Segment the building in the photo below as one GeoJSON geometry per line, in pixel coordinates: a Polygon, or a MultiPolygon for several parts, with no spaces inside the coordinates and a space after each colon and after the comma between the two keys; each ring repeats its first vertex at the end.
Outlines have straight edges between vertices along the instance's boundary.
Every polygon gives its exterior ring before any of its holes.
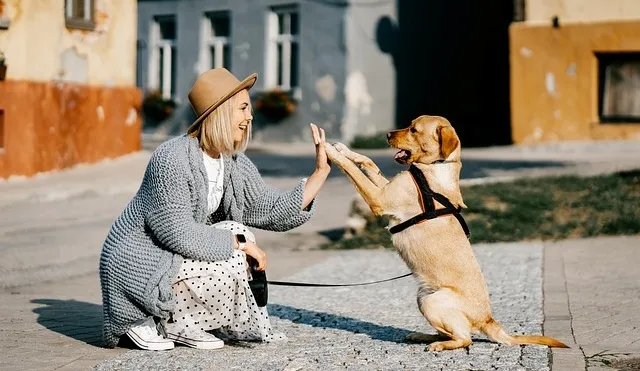
{"type": "MultiPolygon", "coordinates": [[[[378,47],[376,30],[381,19],[395,19],[396,0],[312,0],[306,1],[286,0],[138,0],[138,86],[148,93],[175,102],[175,108],[167,102],[171,115],[154,130],[174,134],[183,133],[194,118],[187,96],[192,85],[199,74],[213,67],[226,67],[239,78],[258,72],[258,82],[251,92],[254,100],[254,140],[269,142],[312,141],[308,124],[313,122],[326,129],[328,137],[349,140],[357,134],[370,134],[394,128],[395,90],[393,58],[378,47]],[[282,111],[269,105],[268,92],[280,91],[285,98],[282,111]]],[[[155,120],[145,117],[145,126],[152,126],[164,117],[155,120]]],[[[273,93],[272,98],[283,97],[273,93]]]]}
{"type": "Polygon", "coordinates": [[[80,163],[90,163],[140,150],[141,118],[139,114],[142,94],[135,86],[137,4],[135,0],[0,0],[0,50],[6,57],[6,79],[0,82],[0,178],[16,175],[30,175],[40,172],[65,168],[80,163]]]}
{"type": "Polygon", "coordinates": [[[512,24],[510,31],[511,55],[511,67],[512,136],[515,143],[527,144],[552,141],[615,139],[640,139],[640,2],[636,0],[566,0],[542,1],[526,0],[525,21],[512,24]]]}

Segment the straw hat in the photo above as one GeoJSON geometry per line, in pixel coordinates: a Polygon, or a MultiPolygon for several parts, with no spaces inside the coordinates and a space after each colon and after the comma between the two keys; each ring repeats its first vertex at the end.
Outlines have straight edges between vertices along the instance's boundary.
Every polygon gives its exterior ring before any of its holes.
{"type": "Polygon", "coordinates": [[[253,73],[242,81],[239,80],[225,68],[216,68],[205,72],[199,76],[189,93],[188,98],[197,116],[197,118],[189,128],[187,132],[191,133],[197,130],[202,120],[209,114],[227,100],[237,93],[244,89],[250,89],[255,83],[257,79],[257,73],[253,73]]]}

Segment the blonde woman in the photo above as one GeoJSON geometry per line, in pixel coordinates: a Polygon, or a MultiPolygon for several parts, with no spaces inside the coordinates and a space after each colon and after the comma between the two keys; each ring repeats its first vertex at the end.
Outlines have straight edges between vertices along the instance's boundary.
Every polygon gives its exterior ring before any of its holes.
{"type": "Polygon", "coordinates": [[[316,169],[307,179],[303,179],[291,190],[282,192],[266,185],[252,162],[242,153],[250,139],[252,116],[248,90],[255,84],[257,73],[241,81],[225,69],[214,69],[201,74],[189,94],[189,100],[198,117],[186,134],[163,143],[152,154],[139,190],[114,223],[105,241],[100,258],[100,276],[103,300],[103,334],[105,347],[114,347],[125,333],[140,349],[157,350],[172,349],[176,343],[199,349],[215,349],[224,346],[223,339],[270,341],[285,337],[273,333],[265,307],[258,307],[248,285],[247,255],[255,260],[260,271],[267,267],[267,257],[247,227],[283,232],[307,222],[314,211],[314,200],[331,170],[324,150],[325,132],[312,124],[311,129],[316,149],[316,169]],[[214,330],[218,337],[207,331],[214,330]]]}

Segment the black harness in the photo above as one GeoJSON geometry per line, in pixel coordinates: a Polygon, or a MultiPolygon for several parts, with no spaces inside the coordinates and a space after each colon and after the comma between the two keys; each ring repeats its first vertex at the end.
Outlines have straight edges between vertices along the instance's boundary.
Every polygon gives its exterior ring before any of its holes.
{"type": "Polygon", "coordinates": [[[423,212],[422,213],[392,227],[388,230],[393,234],[398,233],[411,226],[427,220],[433,219],[445,215],[452,215],[457,219],[467,236],[470,237],[470,231],[464,219],[460,213],[461,207],[456,208],[446,197],[441,194],[435,192],[430,188],[426,179],[422,171],[415,166],[411,164],[409,171],[419,191],[419,195],[423,212]],[[436,210],[434,200],[437,201],[445,208],[436,210]]]}

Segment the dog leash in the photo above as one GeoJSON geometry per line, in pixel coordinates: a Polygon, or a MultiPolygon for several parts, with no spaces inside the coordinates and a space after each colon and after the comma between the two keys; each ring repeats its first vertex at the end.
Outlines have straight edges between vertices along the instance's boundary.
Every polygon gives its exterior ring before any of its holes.
{"type": "Polygon", "coordinates": [[[382,280],[361,283],[343,284],[331,284],[309,283],[297,282],[275,281],[267,281],[267,283],[271,285],[284,286],[322,287],[335,287],[358,286],[369,285],[386,282],[403,278],[410,276],[413,273],[408,273],[406,274],[382,280]]]}

